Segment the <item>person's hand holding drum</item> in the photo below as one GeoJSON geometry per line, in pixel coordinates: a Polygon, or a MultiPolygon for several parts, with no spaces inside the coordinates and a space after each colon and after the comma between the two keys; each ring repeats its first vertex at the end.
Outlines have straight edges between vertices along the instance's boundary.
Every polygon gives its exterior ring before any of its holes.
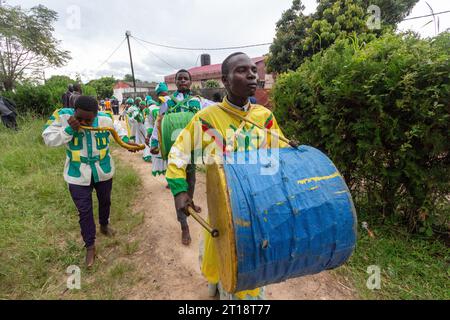
{"type": "Polygon", "coordinates": [[[292,138],[289,142],[289,145],[294,148],[298,148],[300,146],[300,142],[296,141],[298,140],[292,140],[292,138]]]}

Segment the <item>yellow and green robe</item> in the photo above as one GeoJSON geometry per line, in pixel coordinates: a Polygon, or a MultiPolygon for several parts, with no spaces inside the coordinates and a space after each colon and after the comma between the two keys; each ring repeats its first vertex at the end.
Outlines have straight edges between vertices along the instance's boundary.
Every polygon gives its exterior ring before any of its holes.
{"type": "MultiPolygon", "coordinates": [[[[182,93],[177,91],[170,96],[160,97],[159,98],[162,102],[160,105],[159,115],[161,116],[167,113],[172,113],[185,112],[189,111],[195,113],[204,108],[210,105],[214,104],[214,102],[199,96],[193,96],[190,92],[186,93],[182,93]]],[[[151,139],[151,147],[159,147],[158,134],[158,123],[156,122],[151,139]]]]}
{"type": "MultiPolygon", "coordinates": [[[[193,154],[203,154],[206,149],[214,158],[216,151],[222,156],[230,152],[266,148],[270,148],[272,141],[271,135],[266,135],[264,131],[247,122],[243,121],[223,110],[217,104],[208,107],[198,112],[177,139],[172,147],[168,157],[168,169],[166,173],[166,178],[174,196],[182,192],[187,192],[188,186],[186,179],[186,167],[191,162],[193,154]],[[239,130],[236,139],[229,139],[229,134],[239,130]],[[213,143],[217,144],[211,149],[213,143]]],[[[231,104],[225,96],[221,106],[253,121],[265,128],[276,132],[279,136],[283,135],[271,111],[260,105],[253,105],[249,103],[241,110],[231,104]]],[[[209,233],[205,232],[204,251],[202,255],[201,271],[210,284],[216,284],[220,282],[219,275],[219,261],[214,242],[209,233]]],[[[234,299],[252,299],[261,298],[263,288],[243,291],[229,296],[234,299]]],[[[278,147],[287,147],[287,144],[280,141],[278,147]]]]}

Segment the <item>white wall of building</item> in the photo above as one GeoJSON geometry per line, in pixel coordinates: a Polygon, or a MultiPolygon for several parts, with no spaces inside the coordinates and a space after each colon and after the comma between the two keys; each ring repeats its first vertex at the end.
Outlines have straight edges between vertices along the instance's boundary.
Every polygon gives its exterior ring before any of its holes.
{"type": "MultiPolygon", "coordinates": [[[[131,88],[126,88],[114,89],[113,91],[113,95],[121,102],[123,98],[125,98],[129,95],[126,93],[134,93],[134,88],[129,87],[131,88]]],[[[149,88],[136,88],[136,92],[138,92],[147,93],[149,90],[149,88]]]]}

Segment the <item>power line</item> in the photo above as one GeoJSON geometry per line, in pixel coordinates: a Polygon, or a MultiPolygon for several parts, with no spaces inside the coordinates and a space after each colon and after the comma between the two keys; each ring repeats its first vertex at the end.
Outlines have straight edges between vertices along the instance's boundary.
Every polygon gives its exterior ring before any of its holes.
{"type": "Polygon", "coordinates": [[[448,11],[444,11],[436,13],[420,16],[408,18],[403,19],[403,21],[411,20],[416,19],[428,17],[442,14],[447,13],[449,13],[450,11],[450,10],[446,10],[448,11]]]}
{"type": "MultiPolygon", "coordinates": [[[[155,46],[166,48],[179,50],[198,51],[217,51],[224,50],[241,49],[246,48],[257,47],[270,45],[273,43],[264,43],[247,45],[239,46],[223,47],[213,48],[199,48],[181,47],[166,45],[161,44],[148,41],[138,38],[134,36],[130,36],[133,38],[151,54],[163,62],[167,65],[174,69],[178,69],[158,56],[146,47],[139,42],[143,42],[150,45],[155,46]]],[[[406,18],[401,21],[406,21],[434,16],[443,14],[450,13],[450,9],[445,11],[443,11],[426,15],[419,16],[406,18]]],[[[107,62],[116,52],[122,45],[126,38],[124,38],[117,47],[104,62],[103,62],[97,67],[99,68],[107,62]]],[[[198,61],[198,57],[196,63],[196,65],[198,61]]]]}
{"type": "Polygon", "coordinates": [[[167,48],[180,50],[201,51],[214,51],[225,50],[238,49],[254,47],[270,45],[273,43],[265,43],[248,45],[238,46],[227,47],[215,48],[196,48],[180,47],[165,45],[147,41],[142,39],[136,38],[138,37],[133,36],[133,39],[134,38],[145,43],[155,46],[167,48]]]}
{"type": "MultiPolygon", "coordinates": [[[[273,44],[271,43],[266,43],[254,44],[238,46],[225,47],[211,48],[199,48],[185,47],[181,47],[166,45],[148,41],[143,39],[138,38],[134,36],[130,36],[134,39],[145,43],[150,45],[155,46],[166,48],[179,50],[200,51],[216,51],[225,50],[240,49],[247,48],[265,46],[273,44]]],[[[406,18],[401,21],[406,21],[439,15],[447,13],[450,13],[450,9],[446,11],[443,11],[426,15],[419,16],[406,18]]],[[[146,48],[150,53],[171,67],[177,69],[171,65],[167,62],[155,54],[147,48],[146,48]]],[[[111,55],[102,65],[113,55],[118,48],[111,54],[111,55]]],[[[125,38],[119,46],[124,42],[125,38]]]]}
{"type": "Polygon", "coordinates": [[[163,59],[154,53],[142,44],[140,42],[136,37],[132,36],[130,36],[136,40],[136,44],[137,43],[143,47],[145,49],[151,54],[155,57],[162,61],[163,62],[167,65],[175,70],[177,70],[177,68],[172,65],[168,62],[163,59]]]}
{"type": "Polygon", "coordinates": [[[99,68],[107,62],[108,62],[108,61],[116,52],[122,45],[126,39],[125,37],[120,43],[116,49],[112,52],[108,58],[97,67],[97,69],[99,68]]]}
{"type": "Polygon", "coordinates": [[[195,67],[197,67],[198,61],[201,55],[198,55],[197,59],[196,60],[195,67]]]}

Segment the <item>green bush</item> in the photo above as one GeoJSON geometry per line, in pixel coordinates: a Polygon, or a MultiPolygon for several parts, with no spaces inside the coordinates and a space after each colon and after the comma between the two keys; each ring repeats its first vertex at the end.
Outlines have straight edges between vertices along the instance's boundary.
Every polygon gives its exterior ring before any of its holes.
{"type": "Polygon", "coordinates": [[[433,39],[422,40],[413,35],[386,35],[366,45],[359,43],[357,38],[343,40],[304,63],[297,71],[281,75],[278,79],[273,92],[276,116],[286,134],[294,137],[303,143],[317,147],[328,154],[344,176],[354,196],[357,208],[376,218],[402,217],[410,230],[425,232],[430,236],[433,224],[448,225],[450,208],[448,199],[450,187],[450,100],[449,83],[450,61],[449,57],[450,35],[447,31],[433,39]]]}
{"type": "MultiPolygon", "coordinates": [[[[53,76],[46,81],[45,85],[37,85],[29,83],[25,83],[17,86],[14,91],[7,91],[0,94],[9,98],[17,104],[17,111],[21,114],[31,113],[47,117],[56,109],[62,107],[62,96],[67,90],[68,84],[77,82],[65,76],[53,76]]],[[[96,90],[92,87],[88,85],[82,85],[83,95],[97,96],[96,90]]]]}
{"type": "Polygon", "coordinates": [[[38,86],[30,84],[24,84],[16,87],[15,92],[8,91],[2,94],[9,98],[16,103],[18,113],[22,114],[30,112],[35,113],[41,115],[48,115],[52,113],[54,109],[59,108],[62,102],[56,102],[52,94],[52,91],[46,86],[38,86]]]}
{"type": "Polygon", "coordinates": [[[211,80],[207,80],[205,84],[205,88],[220,88],[220,85],[218,81],[213,79],[209,79],[211,80]]]}
{"type": "Polygon", "coordinates": [[[98,98],[100,99],[110,98],[113,94],[113,89],[116,82],[116,81],[113,76],[109,77],[104,77],[97,79],[92,80],[87,84],[91,87],[94,88],[98,95],[98,98]]]}

